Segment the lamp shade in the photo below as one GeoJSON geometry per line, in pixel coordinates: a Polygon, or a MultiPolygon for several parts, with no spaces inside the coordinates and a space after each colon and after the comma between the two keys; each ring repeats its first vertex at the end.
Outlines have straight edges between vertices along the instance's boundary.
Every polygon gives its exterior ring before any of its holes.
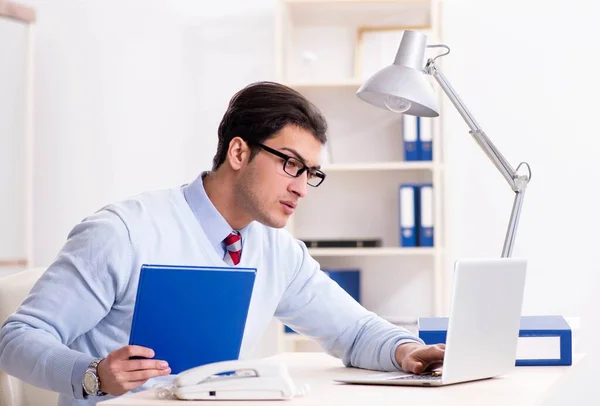
{"type": "Polygon", "coordinates": [[[424,63],[424,55],[426,44],[426,37],[423,33],[412,31],[405,31],[393,64],[379,71],[369,78],[357,91],[357,96],[362,100],[375,106],[404,114],[427,117],[435,117],[439,116],[435,93],[423,73],[424,63]]]}

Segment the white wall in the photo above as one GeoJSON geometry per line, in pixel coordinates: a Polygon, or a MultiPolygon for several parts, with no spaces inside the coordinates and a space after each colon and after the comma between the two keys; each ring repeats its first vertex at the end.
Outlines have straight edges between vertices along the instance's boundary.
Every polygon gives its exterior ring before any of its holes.
{"type": "MultiPolygon", "coordinates": [[[[597,188],[600,180],[600,169],[597,164],[600,148],[597,112],[600,87],[594,71],[600,62],[597,46],[600,30],[597,19],[600,14],[597,2],[580,0],[568,2],[534,0],[520,1],[492,0],[448,0],[445,5],[444,22],[444,40],[453,50],[444,60],[444,72],[490,138],[514,166],[524,160],[531,165],[533,176],[527,192],[513,256],[527,258],[529,262],[524,311],[528,314],[560,314],[582,317],[582,343],[591,350],[597,332],[598,313],[594,301],[600,281],[600,254],[598,234],[600,223],[597,188]]],[[[444,124],[447,147],[451,255],[455,258],[470,256],[500,256],[514,194],[504,180],[471,138],[463,121],[449,102],[444,107],[444,124]]]]}
{"type": "MultiPolygon", "coordinates": [[[[216,127],[232,93],[251,81],[274,77],[273,48],[274,1],[167,2],[154,0],[140,1],[83,2],[74,0],[29,1],[40,12],[37,25],[36,78],[35,263],[45,264],[52,260],[73,225],[102,205],[149,188],[170,187],[190,180],[209,165],[216,145],[216,127]]],[[[533,177],[526,198],[514,256],[529,258],[529,274],[525,302],[525,313],[558,313],[583,317],[582,325],[590,348],[595,310],[592,301],[598,281],[600,250],[596,249],[596,226],[600,225],[596,199],[592,193],[600,175],[595,162],[599,150],[594,105],[600,91],[593,72],[599,61],[594,38],[600,37],[591,0],[554,4],[547,1],[447,0],[444,9],[445,42],[452,46],[452,53],[444,59],[443,70],[487,133],[511,162],[528,161],[533,168],[533,177]]],[[[443,117],[446,132],[451,236],[449,259],[470,256],[499,256],[513,198],[508,186],[471,140],[465,125],[450,105],[446,105],[443,117]]]]}
{"type": "MultiPolygon", "coordinates": [[[[26,25],[2,17],[0,21],[0,54],[2,58],[0,65],[0,197],[0,255],[0,260],[11,261],[26,258],[25,237],[25,181],[24,170],[26,129],[25,125],[27,118],[26,110],[27,72],[26,68],[27,42],[27,30],[26,25]],[[4,41],[3,38],[10,38],[10,41],[4,41]]],[[[8,271],[12,272],[18,268],[0,267],[0,275],[8,271]]]]}
{"type": "Polygon", "coordinates": [[[217,2],[173,1],[120,1],[86,2],[71,0],[51,1],[26,1],[38,10],[36,60],[35,151],[34,262],[38,265],[47,264],[54,258],[72,227],[83,218],[108,203],[147,189],[170,187],[190,181],[202,170],[209,169],[216,146],[218,124],[232,94],[251,81],[274,78],[273,49],[274,2],[233,0],[217,2]]]}

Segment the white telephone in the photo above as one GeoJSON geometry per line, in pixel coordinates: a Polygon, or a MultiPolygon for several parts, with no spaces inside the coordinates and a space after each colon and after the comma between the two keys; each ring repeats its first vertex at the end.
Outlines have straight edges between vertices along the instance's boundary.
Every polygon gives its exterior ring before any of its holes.
{"type": "Polygon", "coordinates": [[[187,370],[180,373],[176,376],[171,391],[178,399],[193,400],[263,400],[290,399],[296,396],[303,396],[306,392],[307,386],[298,392],[284,364],[263,360],[235,360],[212,363],[187,370]]]}

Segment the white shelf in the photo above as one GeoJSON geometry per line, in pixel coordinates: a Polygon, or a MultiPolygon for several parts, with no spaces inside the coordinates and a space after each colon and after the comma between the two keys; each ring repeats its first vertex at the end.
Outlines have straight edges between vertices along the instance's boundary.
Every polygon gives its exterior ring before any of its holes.
{"type": "Polygon", "coordinates": [[[413,162],[384,162],[362,163],[331,164],[323,164],[323,172],[334,172],[357,171],[374,171],[397,170],[432,170],[436,168],[436,164],[431,161],[417,161],[413,162]]]}
{"type": "Polygon", "coordinates": [[[436,249],[431,247],[418,247],[414,248],[394,247],[375,248],[307,248],[311,256],[331,257],[346,256],[432,256],[436,253],[436,249]]]}

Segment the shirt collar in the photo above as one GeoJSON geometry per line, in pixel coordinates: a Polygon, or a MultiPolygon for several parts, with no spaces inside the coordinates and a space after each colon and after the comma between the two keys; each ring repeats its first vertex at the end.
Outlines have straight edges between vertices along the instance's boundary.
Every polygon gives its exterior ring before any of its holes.
{"type": "MultiPolygon", "coordinates": [[[[223,241],[233,230],[232,228],[214,205],[207,195],[203,185],[203,179],[209,172],[205,171],[192,182],[182,187],[183,195],[208,239],[218,253],[224,253],[224,248],[223,241]]],[[[238,230],[242,238],[242,247],[243,245],[248,227],[238,230]]]]}

